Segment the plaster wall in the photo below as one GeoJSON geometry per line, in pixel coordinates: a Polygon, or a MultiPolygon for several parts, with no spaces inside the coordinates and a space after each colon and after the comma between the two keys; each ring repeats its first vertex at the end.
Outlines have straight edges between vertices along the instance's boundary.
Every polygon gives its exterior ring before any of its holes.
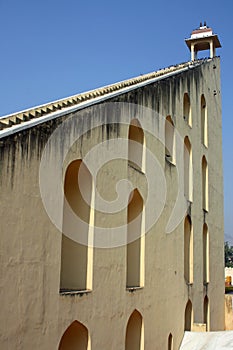
{"type": "MultiPolygon", "coordinates": [[[[144,331],[144,346],[146,350],[167,348],[169,334],[172,333],[174,350],[179,348],[184,332],[184,312],[189,299],[193,304],[193,324],[204,324],[203,305],[205,296],[208,295],[210,320],[209,330],[224,330],[223,205],[220,75],[219,58],[214,59],[188,71],[116,97],[111,101],[118,102],[128,102],[149,107],[165,118],[170,114],[179,133],[183,139],[188,135],[192,148],[193,174],[193,199],[188,211],[192,221],[193,233],[193,283],[187,284],[184,278],[184,218],[172,233],[166,234],[165,229],[176,200],[178,179],[176,166],[169,163],[165,158],[164,146],[147,132],[145,134],[146,145],[157,157],[165,174],[167,189],[166,205],[157,222],[145,236],[144,275],[143,287],[132,291],[126,290],[126,246],[109,249],[93,248],[92,290],[66,295],[60,294],[60,280],[62,235],[49,219],[42,203],[39,186],[39,168],[42,152],[50,134],[67,116],[28,129],[1,140],[0,149],[1,238],[0,245],[1,266],[0,293],[1,297],[0,332],[0,343],[2,349],[56,349],[65,331],[74,320],[81,322],[89,331],[89,346],[92,350],[107,349],[124,349],[126,328],[130,316],[135,309],[139,311],[143,319],[144,331]],[[205,213],[202,208],[201,163],[203,154],[207,158],[209,173],[209,210],[205,213]],[[209,235],[209,284],[203,284],[202,238],[204,222],[208,225],[209,235]],[[201,144],[201,94],[205,95],[208,111],[208,148],[201,144]],[[192,127],[183,119],[183,93],[189,93],[192,112],[192,127]]],[[[143,198],[147,198],[146,163],[144,172],[134,168],[124,160],[114,160],[104,166],[97,177],[96,188],[104,198],[112,201],[115,197],[115,185],[118,180],[128,178],[139,190],[143,198]]],[[[72,160],[81,159],[90,149],[101,141],[119,137],[128,138],[128,125],[111,124],[103,128],[94,128],[73,145],[64,162],[64,178],[67,166],[72,160]]],[[[119,213],[107,216],[99,212],[95,213],[95,224],[109,227],[127,222],[127,207],[119,213]]],[[[72,134],[72,128],[82,128],[87,122],[88,108],[77,113],[77,117],[65,136],[72,134]]],[[[154,116],[153,125],[163,137],[165,131],[163,118],[154,116]]],[[[56,152],[51,152],[51,157],[61,157],[63,152],[63,137],[61,133],[56,152]]],[[[96,112],[95,117],[109,123],[108,115],[100,115],[96,112]]],[[[129,114],[135,117],[135,107],[129,106],[129,114]]],[[[121,123],[120,114],[114,122],[121,123]]]]}

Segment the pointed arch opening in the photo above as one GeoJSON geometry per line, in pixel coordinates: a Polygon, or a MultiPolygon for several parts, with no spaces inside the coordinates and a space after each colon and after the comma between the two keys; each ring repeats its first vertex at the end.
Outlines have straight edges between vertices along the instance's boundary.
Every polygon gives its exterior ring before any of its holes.
{"type": "Polygon", "coordinates": [[[168,337],[168,350],[173,350],[173,337],[171,333],[170,333],[168,337]]]}
{"type": "Polygon", "coordinates": [[[65,196],[63,214],[63,229],[61,251],[60,292],[81,291],[91,289],[92,285],[92,261],[93,249],[90,241],[91,235],[91,216],[93,220],[93,215],[91,215],[91,203],[93,199],[93,193],[92,178],[90,172],[82,161],[83,160],[75,160],[68,165],[65,176],[64,187],[64,194],[65,196]],[[84,224],[73,219],[76,216],[81,219],[84,224]],[[71,232],[73,239],[69,238],[66,234],[71,232]],[[83,198],[83,193],[85,193],[85,198],[83,198]]]}
{"type": "Polygon", "coordinates": [[[208,296],[205,296],[203,306],[203,321],[205,325],[206,323],[206,331],[209,331],[209,301],[208,296]]]}
{"type": "Polygon", "coordinates": [[[191,202],[192,202],[193,198],[193,175],[192,156],[192,149],[190,141],[187,135],[184,139],[184,194],[187,200],[191,202]]]}
{"type": "Polygon", "coordinates": [[[174,123],[170,115],[169,114],[166,118],[165,123],[165,157],[167,161],[173,164],[175,164],[175,132],[174,123]]]}
{"type": "Polygon", "coordinates": [[[184,321],[185,325],[184,330],[187,331],[191,331],[192,327],[193,319],[193,310],[191,301],[189,300],[186,305],[185,312],[185,319],[184,321]]]}
{"type": "Polygon", "coordinates": [[[186,281],[186,283],[190,284],[193,283],[193,250],[192,231],[192,223],[191,219],[189,215],[187,215],[184,221],[184,277],[186,281]]]}
{"type": "Polygon", "coordinates": [[[192,121],[191,108],[190,99],[188,93],[184,93],[183,102],[183,117],[186,122],[187,122],[190,127],[192,127],[192,121]]]}
{"type": "Polygon", "coordinates": [[[134,310],[134,311],[131,315],[128,321],[126,331],[125,346],[125,350],[144,350],[144,337],[143,320],[142,315],[136,310],[134,310]]]}
{"type": "Polygon", "coordinates": [[[145,170],[145,152],[143,146],[145,142],[145,139],[143,130],[140,123],[137,119],[133,119],[130,124],[129,128],[128,137],[129,142],[128,147],[128,164],[136,169],[144,172],[145,170]],[[137,144],[134,143],[137,142],[137,144]]]}
{"type": "Polygon", "coordinates": [[[81,323],[77,321],[74,321],[67,329],[64,333],[60,341],[58,349],[61,350],[78,350],[76,349],[83,350],[89,350],[89,342],[88,329],[81,323]]]}
{"type": "Polygon", "coordinates": [[[206,156],[203,156],[202,161],[202,206],[204,211],[208,212],[208,205],[209,207],[208,198],[208,166],[207,161],[205,157],[206,156]]]}
{"type": "Polygon", "coordinates": [[[204,223],[203,228],[203,282],[204,284],[209,283],[209,238],[208,227],[206,223],[204,223]]]}
{"type": "Polygon", "coordinates": [[[202,94],[201,97],[201,141],[204,146],[208,147],[208,128],[207,111],[206,101],[204,95],[205,94],[202,94]]]}
{"type": "Polygon", "coordinates": [[[143,213],[143,200],[138,190],[136,188],[130,195],[127,213],[127,260],[126,283],[126,288],[141,287],[144,283],[144,234],[142,237],[143,213]]]}

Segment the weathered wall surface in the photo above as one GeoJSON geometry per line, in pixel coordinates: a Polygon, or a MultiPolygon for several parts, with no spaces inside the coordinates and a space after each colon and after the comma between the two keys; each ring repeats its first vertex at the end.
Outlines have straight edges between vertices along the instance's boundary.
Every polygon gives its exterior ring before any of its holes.
{"type": "Polygon", "coordinates": [[[225,297],[225,330],[233,330],[233,305],[232,294],[226,294],[225,297]]]}
{"type": "MultiPolygon", "coordinates": [[[[109,249],[95,248],[93,254],[93,286],[91,292],[71,295],[59,295],[61,259],[61,247],[62,235],[52,223],[46,213],[41,199],[39,185],[39,169],[41,156],[46,142],[53,131],[66,117],[51,121],[13,135],[1,140],[0,153],[1,240],[0,242],[1,268],[0,292],[1,296],[0,335],[1,349],[56,349],[64,332],[73,321],[77,320],[85,325],[89,331],[92,350],[107,349],[123,349],[125,345],[125,333],[128,320],[133,310],[137,309],[143,317],[144,325],[145,349],[167,349],[168,336],[172,332],[174,349],[178,349],[183,336],[185,307],[190,298],[193,306],[193,323],[203,323],[203,304],[205,296],[209,297],[210,319],[209,330],[224,330],[223,212],[222,164],[221,131],[221,105],[219,75],[219,59],[215,59],[187,72],[171,77],[114,98],[114,102],[129,102],[149,107],[164,117],[171,115],[182,138],[188,136],[192,145],[193,171],[193,199],[189,209],[193,227],[193,284],[187,285],[184,278],[184,219],[171,234],[166,234],[165,229],[176,199],[177,168],[165,161],[164,146],[145,132],[146,145],[157,157],[165,174],[167,185],[166,205],[157,222],[145,236],[145,278],[144,287],[132,292],[126,291],[126,246],[109,249]],[[208,224],[209,231],[210,279],[208,284],[203,285],[202,240],[203,222],[208,224]],[[204,154],[208,162],[209,176],[209,211],[205,214],[202,209],[201,172],[201,161],[204,154]],[[204,93],[208,108],[208,149],[201,144],[200,100],[204,93]],[[183,118],[183,96],[186,91],[190,96],[192,112],[192,129],[183,118]]],[[[105,166],[97,180],[97,190],[108,199],[114,198],[114,187],[117,179],[128,178],[146,195],[146,186],[145,175],[130,167],[127,162],[118,160],[105,166]]],[[[81,158],[90,149],[101,141],[117,137],[128,138],[128,126],[117,125],[94,129],[88,133],[72,147],[65,160],[64,169],[72,160],[81,158]]],[[[119,216],[104,218],[99,212],[96,216],[96,222],[112,225],[127,220],[127,208],[119,216]]],[[[72,128],[83,128],[87,120],[88,109],[77,113],[76,121],[66,133],[66,137],[72,134],[72,128]]],[[[154,117],[154,126],[163,136],[164,132],[164,118],[154,117]]],[[[62,157],[63,141],[64,135],[60,135],[56,157],[62,157]]],[[[108,115],[96,115],[94,117],[109,123],[108,115]]],[[[133,106],[128,111],[135,119],[135,110],[133,106]]],[[[114,121],[120,123],[121,115],[114,121]]]]}

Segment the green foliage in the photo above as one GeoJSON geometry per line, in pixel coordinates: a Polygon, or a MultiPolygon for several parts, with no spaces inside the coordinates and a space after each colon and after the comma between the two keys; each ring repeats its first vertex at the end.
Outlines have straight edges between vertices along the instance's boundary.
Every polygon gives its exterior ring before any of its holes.
{"type": "Polygon", "coordinates": [[[233,286],[225,286],[225,292],[226,294],[231,293],[232,295],[233,290],[233,286]]]}
{"type": "Polygon", "coordinates": [[[228,241],[226,242],[225,243],[225,267],[233,267],[233,246],[230,246],[228,241]]]}

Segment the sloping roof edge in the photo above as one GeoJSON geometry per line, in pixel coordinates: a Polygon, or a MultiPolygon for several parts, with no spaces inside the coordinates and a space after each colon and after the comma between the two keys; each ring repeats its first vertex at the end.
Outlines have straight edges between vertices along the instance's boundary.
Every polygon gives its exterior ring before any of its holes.
{"type": "Polygon", "coordinates": [[[166,78],[171,76],[196,67],[212,59],[203,59],[195,61],[191,61],[172,66],[150,73],[99,88],[52,102],[21,111],[13,114],[0,117],[0,138],[8,136],[23,130],[62,116],[66,114],[74,112],[78,110],[109,99],[119,95],[166,78]]]}

